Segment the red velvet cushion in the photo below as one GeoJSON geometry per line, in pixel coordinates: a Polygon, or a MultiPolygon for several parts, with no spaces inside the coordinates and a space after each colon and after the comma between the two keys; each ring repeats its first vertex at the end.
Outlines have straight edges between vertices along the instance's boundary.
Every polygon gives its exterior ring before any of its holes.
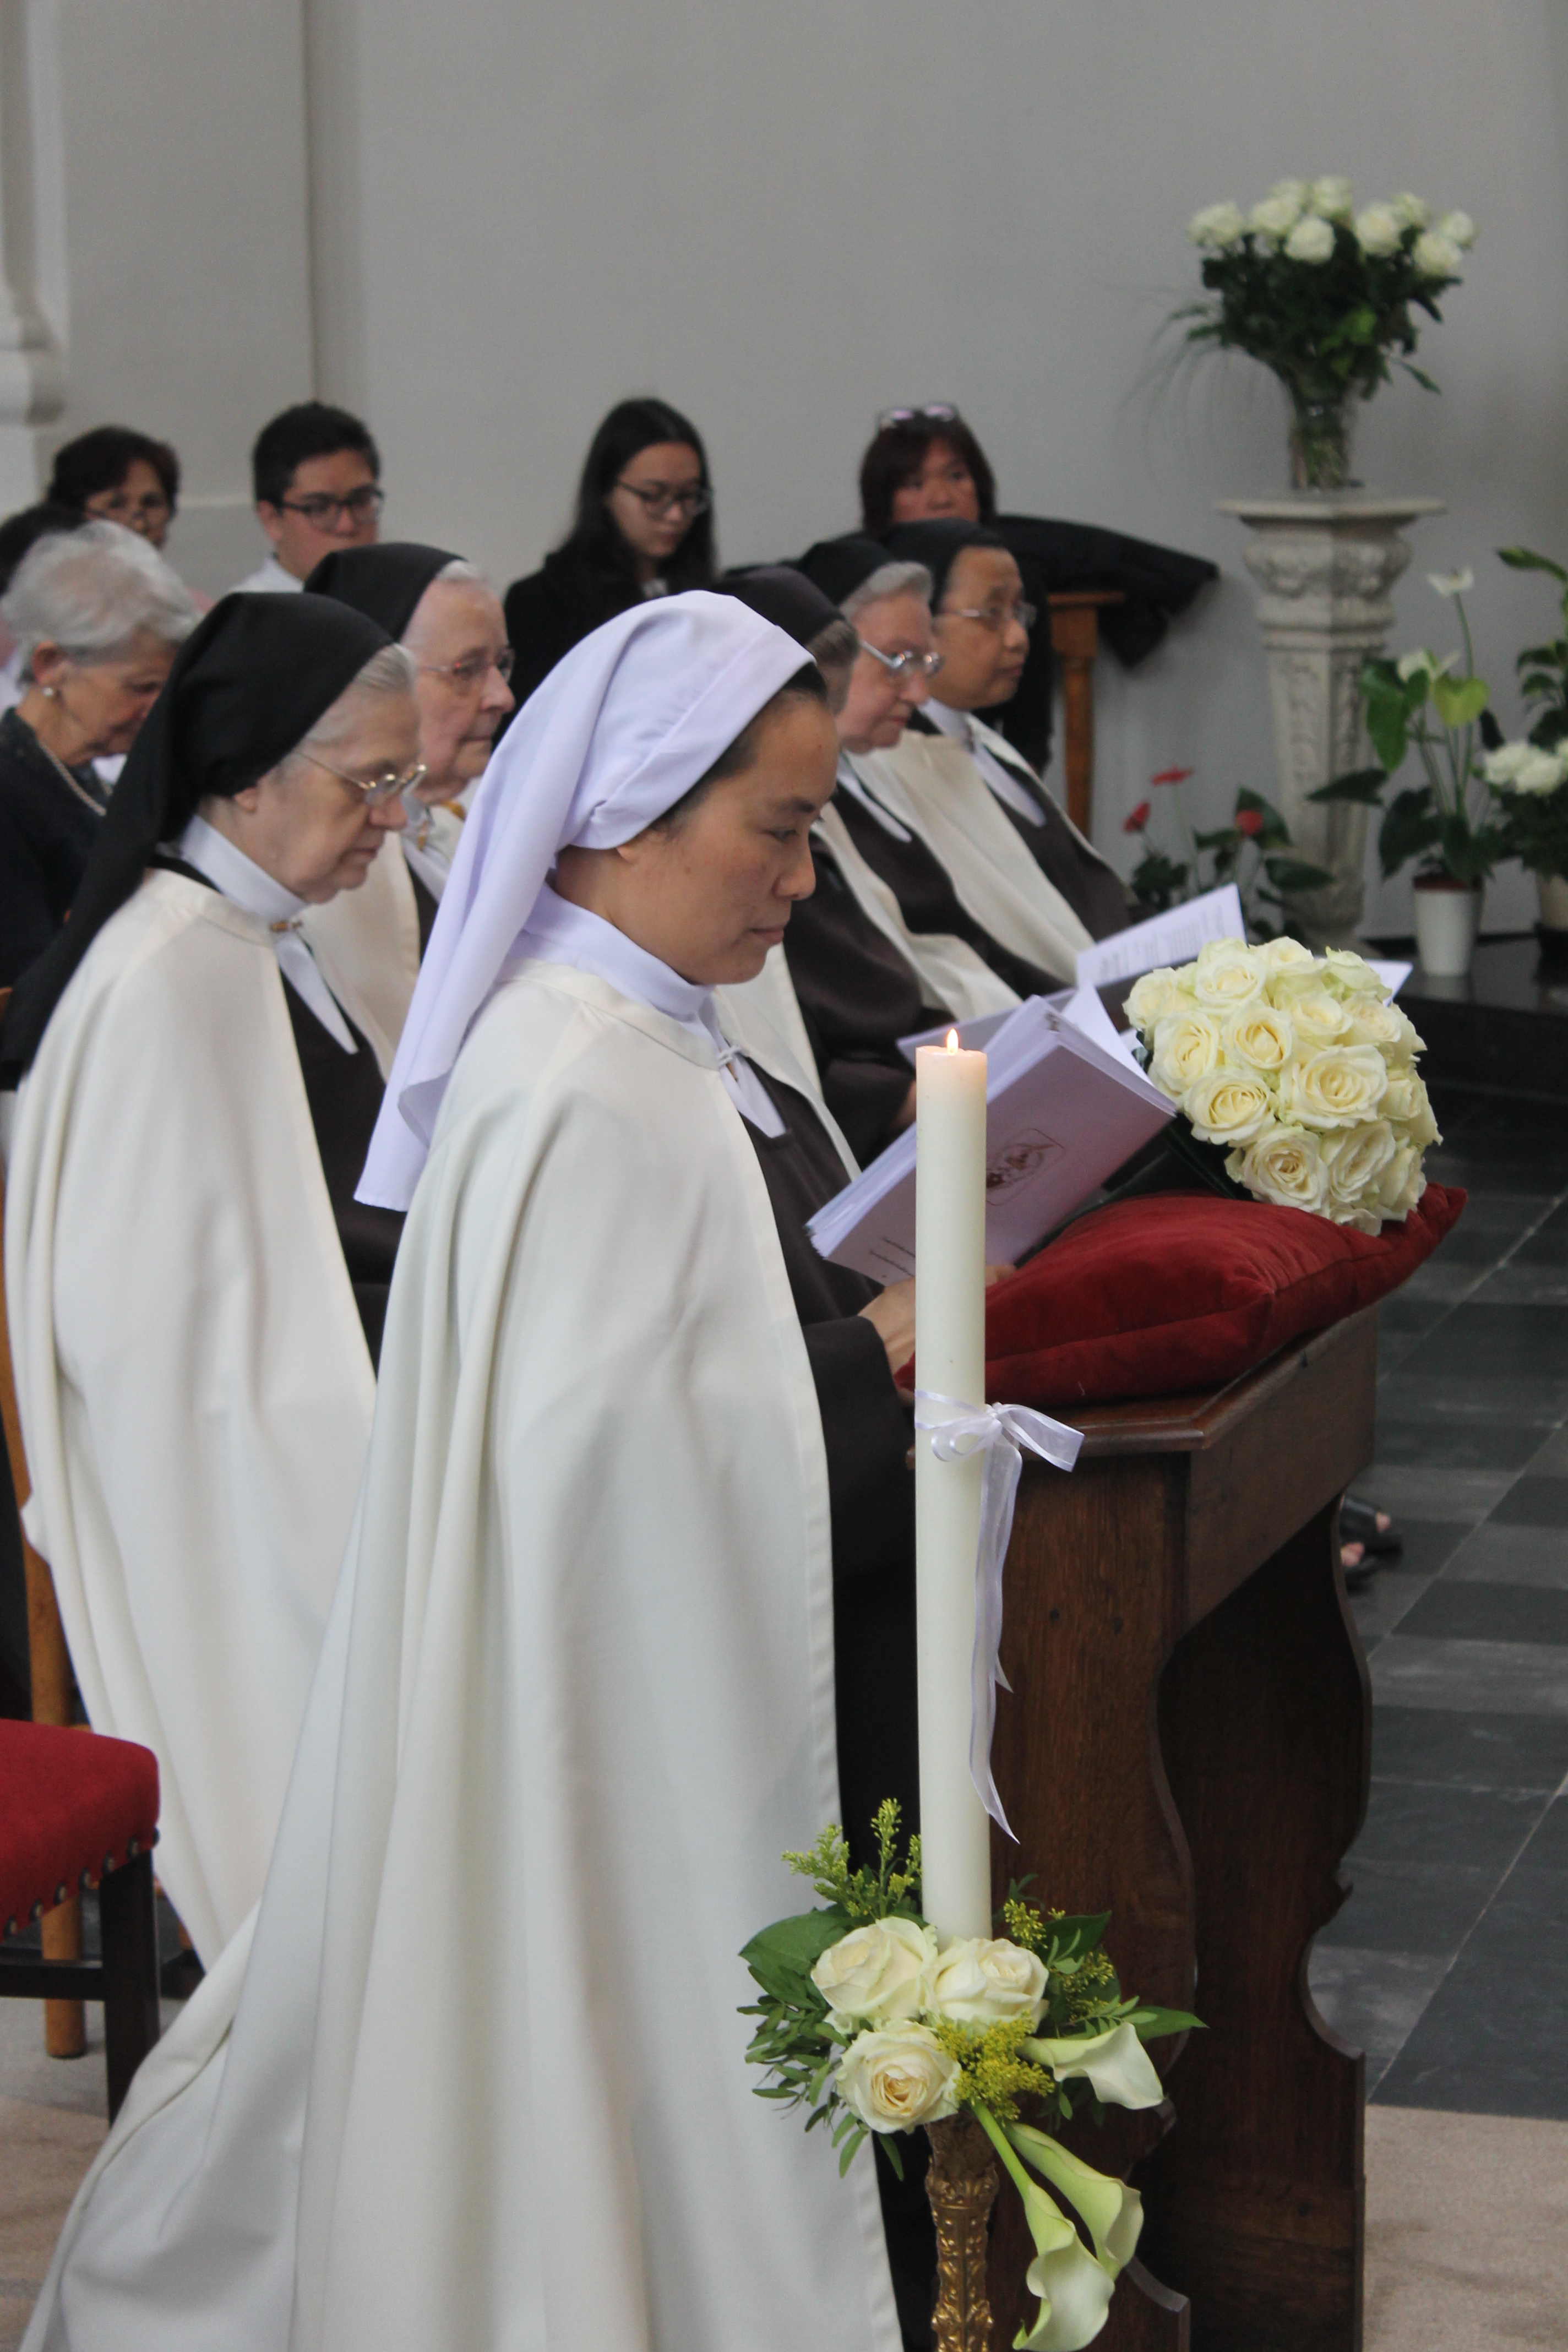
{"type": "Polygon", "coordinates": [[[1196,1192],[1155,1194],[1112,1204],[1081,1218],[988,1299],[986,1397],[1045,1409],[1213,1390],[1263,1361],[1294,1339],[1374,1303],[1403,1283],[1455,1223],[1467,1198],[1463,1192],[1430,1184],[1404,1224],[1389,1223],[1373,1237],[1290,1208],[1196,1192]]]}
{"type": "Polygon", "coordinates": [[[0,1719],[0,1934],[7,1935],[31,1921],[36,1906],[52,1908],[64,1892],[74,1895],[85,1875],[96,1884],[107,1864],[115,1867],[154,1843],[159,1806],[158,1768],[154,1755],[140,1746],[79,1730],[0,1719]]]}

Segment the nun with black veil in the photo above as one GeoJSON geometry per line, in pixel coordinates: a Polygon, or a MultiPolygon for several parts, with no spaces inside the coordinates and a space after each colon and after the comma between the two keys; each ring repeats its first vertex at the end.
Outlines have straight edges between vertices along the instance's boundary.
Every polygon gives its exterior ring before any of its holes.
{"type": "Polygon", "coordinates": [[[262,1904],[145,2065],[71,2213],[26,2340],[29,2352],[543,2352],[591,2345],[625,2352],[897,2352],[902,2340],[871,2160],[838,2168],[752,2091],[740,1946],[795,1900],[779,1853],[900,1783],[887,1689],[913,1715],[889,1613],[836,1637],[836,1588],[874,1573],[855,1550],[856,1467],[836,1455],[834,1427],[856,1360],[867,1420],[858,1452],[902,1466],[908,1430],[891,1380],[910,1345],[907,1292],[861,1297],[804,1256],[810,1106],[723,1039],[711,992],[755,976],[811,883],[808,829],[832,788],[837,748],[820,677],[792,638],[733,599],[697,591],[628,610],[587,637],[526,705],[484,780],[443,898],[361,1189],[370,1202],[409,1213],[395,1276],[364,1481],[262,1904]]]}
{"type": "Polygon", "coordinates": [[[182,648],[103,817],[67,928],[16,990],[0,1045],[5,1086],[18,1087],[6,1154],[5,1283],[21,1423],[32,1480],[27,1532],[52,1571],[75,1674],[91,1725],[153,1749],[163,1785],[159,1874],[205,1964],[213,1964],[259,1895],[364,1459],[374,1404],[373,1359],[402,1219],[353,1199],[384,1088],[373,1055],[325,981],[300,929],[304,910],[361,883],[390,824],[416,740],[408,662],[373,622],[323,599],[231,595],[216,605],[182,648]]]}

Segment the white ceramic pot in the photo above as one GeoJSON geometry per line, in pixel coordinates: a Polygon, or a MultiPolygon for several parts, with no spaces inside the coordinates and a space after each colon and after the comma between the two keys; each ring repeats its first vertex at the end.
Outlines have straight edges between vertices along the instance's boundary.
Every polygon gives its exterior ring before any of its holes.
{"type": "Polygon", "coordinates": [[[1414,887],[1415,916],[1419,961],[1424,972],[1430,978],[1457,979],[1468,975],[1472,961],[1483,894],[1481,886],[1462,884],[1444,879],[1416,878],[1414,887]]]}
{"type": "Polygon", "coordinates": [[[1544,929],[1568,932],[1568,876],[1538,874],[1537,878],[1541,923],[1544,929]]]}

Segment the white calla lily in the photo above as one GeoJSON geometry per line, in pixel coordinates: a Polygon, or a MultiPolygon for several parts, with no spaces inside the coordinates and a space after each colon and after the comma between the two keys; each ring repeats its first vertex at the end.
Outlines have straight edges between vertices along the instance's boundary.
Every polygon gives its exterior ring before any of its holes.
{"type": "Polygon", "coordinates": [[[1079,2212],[1092,2236],[1097,2258],[1113,2280],[1135,2252],[1143,2218],[1141,2196],[1121,2180],[1097,2171],[1046,2134],[1025,2125],[1004,2126],[1011,2144],[1079,2212]]]}
{"type": "Polygon", "coordinates": [[[1021,2044],[1022,2053],[1049,2067],[1058,2079],[1086,2078],[1100,2101],[1137,2110],[1159,2105],[1163,2095],[1159,2077],[1131,2024],[1127,2022],[1097,2036],[1030,2039],[1021,2044]]]}
{"type": "Polygon", "coordinates": [[[1443,597],[1451,598],[1468,593],[1475,585],[1474,571],[1468,566],[1450,573],[1432,573],[1427,575],[1428,584],[1443,597]]]}
{"type": "Polygon", "coordinates": [[[1085,2247],[1075,2227],[1026,2171],[1006,2134],[983,2105],[973,2111],[1017,2189],[1037,2252],[1026,2273],[1026,2284],[1041,2304],[1033,2326],[1015,2339],[1016,2352],[1081,2352],[1104,2327],[1115,2283],[1114,2273],[1085,2247]]]}

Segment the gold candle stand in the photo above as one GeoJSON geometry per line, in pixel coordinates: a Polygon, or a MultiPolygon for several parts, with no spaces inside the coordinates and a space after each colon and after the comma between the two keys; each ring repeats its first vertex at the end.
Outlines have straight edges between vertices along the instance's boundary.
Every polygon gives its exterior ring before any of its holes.
{"type": "Polygon", "coordinates": [[[988,2217],[1000,2183],[993,2149],[982,2126],[967,2113],[926,2126],[932,2149],[926,2187],[935,2223],[938,2254],[938,2293],[932,2318],[935,2352],[990,2352],[993,2318],[988,2297],[988,2217]]]}

